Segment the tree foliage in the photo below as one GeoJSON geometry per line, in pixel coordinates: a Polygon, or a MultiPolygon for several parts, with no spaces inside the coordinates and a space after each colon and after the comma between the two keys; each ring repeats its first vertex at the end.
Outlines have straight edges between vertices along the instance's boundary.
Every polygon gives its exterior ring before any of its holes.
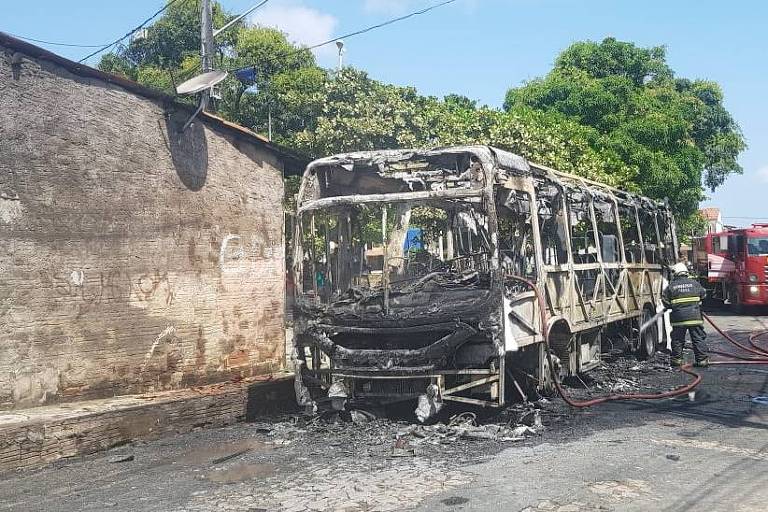
{"type": "Polygon", "coordinates": [[[533,161],[618,186],[634,189],[635,169],[624,164],[616,153],[601,144],[599,132],[589,127],[583,126],[561,114],[540,112],[525,106],[508,112],[486,107],[478,107],[469,99],[454,95],[441,99],[419,95],[414,88],[385,84],[372,79],[363,71],[347,68],[324,82],[315,123],[285,138],[287,144],[312,157],[348,151],[388,148],[429,147],[460,144],[489,144],[524,155],[533,161]]]}
{"type": "Polygon", "coordinates": [[[669,197],[677,212],[685,218],[693,214],[703,196],[702,184],[712,190],[721,185],[730,174],[743,172],[736,159],[746,146],[739,127],[724,106],[722,92],[715,82],[677,78],[667,63],[664,47],[640,48],[633,44],[609,38],[599,42],[579,42],[566,49],[557,59],[553,70],[544,77],[508,91],[504,107],[508,112],[525,107],[548,113],[557,113],[597,131],[597,140],[627,166],[636,170],[636,184],[642,192],[653,197],[669,197]]]}

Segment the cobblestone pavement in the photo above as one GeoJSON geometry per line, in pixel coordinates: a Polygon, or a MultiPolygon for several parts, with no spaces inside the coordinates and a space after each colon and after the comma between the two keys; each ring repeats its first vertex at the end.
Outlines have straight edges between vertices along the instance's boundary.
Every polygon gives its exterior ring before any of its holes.
{"type": "MultiPolygon", "coordinates": [[[[328,510],[349,512],[366,511],[395,511],[406,510],[431,495],[469,484],[472,479],[470,475],[454,469],[443,463],[420,458],[394,464],[386,463],[368,464],[345,458],[332,465],[310,466],[293,474],[290,480],[267,479],[257,489],[252,486],[224,487],[211,493],[198,491],[185,506],[175,510],[199,511],[222,510],[244,511],[263,510],[281,510],[285,512],[322,511],[328,510]]],[[[228,471],[240,472],[245,466],[236,466],[228,471]]]]}
{"type": "MultiPolygon", "coordinates": [[[[248,512],[365,511],[416,510],[420,512],[486,510],[578,512],[664,510],[727,510],[731,512],[764,511],[768,496],[768,407],[751,401],[754,396],[768,395],[768,367],[717,368],[704,370],[704,383],[694,396],[654,403],[617,403],[580,411],[571,411],[556,400],[541,405],[544,433],[511,430],[528,411],[514,408],[476,428],[438,426],[417,429],[405,422],[374,420],[358,424],[311,421],[286,417],[126,445],[102,454],[59,462],[42,470],[8,475],[0,479],[0,510],[29,511],[141,511],[202,512],[228,510],[248,512]]],[[[614,390],[670,388],[684,379],[677,373],[665,370],[663,356],[650,364],[621,359],[602,369],[572,393],[582,396],[598,395],[614,390]]],[[[721,314],[717,319],[729,330],[742,335],[766,319],[737,317],[721,314]]]]}

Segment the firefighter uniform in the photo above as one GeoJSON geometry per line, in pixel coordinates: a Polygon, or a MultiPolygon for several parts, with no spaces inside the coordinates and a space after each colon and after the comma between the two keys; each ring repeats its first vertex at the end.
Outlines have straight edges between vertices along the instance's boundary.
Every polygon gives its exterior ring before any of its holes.
{"type": "Polygon", "coordinates": [[[667,308],[671,310],[670,318],[672,329],[671,339],[672,359],[673,365],[681,365],[686,332],[690,334],[697,366],[706,366],[709,362],[707,353],[706,336],[703,326],[703,320],[701,310],[701,303],[707,294],[704,288],[695,280],[690,278],[686,267],[680,263],[672,267],[675,274],[668,286],[663,292],[662,301],[667,308]]]}

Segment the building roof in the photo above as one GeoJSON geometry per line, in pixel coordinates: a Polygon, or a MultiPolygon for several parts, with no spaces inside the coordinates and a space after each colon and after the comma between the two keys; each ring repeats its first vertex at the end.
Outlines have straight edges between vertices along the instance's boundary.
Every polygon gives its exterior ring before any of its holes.
{"type": "MultiPolygon", "coordinates": [[[[193,107],[177,101],[175,97],[159,90],[147,87],[122,76],[111,74],[89,66],[72,61],[61,56],[0,31],[0,45],[31,57],[45,60],[61,66],[76,75],[99,80],[116,85],[136,95],[167,104],[171,104],[177,108],[189,111],[190,115],[195,111],[193,107]]],[[[301,175],[308,162],[308,160],[270,141],[265,137],[254,132],[244,127],[228,121],[211,113],[203,112],[198,117],[207,124],[229,132],[275,153],[283,160],[286,174],[292,174],[301,175]]]]}
{"type": "Polygon", "coordinates": [[[700,209],[700,212],[704,219],[708,221],[716,221],[720,220],[720,209],[716,207],[709,207],[700,209]]]}

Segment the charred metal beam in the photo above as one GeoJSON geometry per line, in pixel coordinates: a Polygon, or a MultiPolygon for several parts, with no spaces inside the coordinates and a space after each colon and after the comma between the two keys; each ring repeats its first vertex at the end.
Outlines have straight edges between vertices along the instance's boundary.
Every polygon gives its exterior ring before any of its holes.
{"type": "Polygon", "coordinates": [[[413,201],[420,201],[444,198],[453,198],[451,199],[478,197],[482,196],[482,190],[465,188],[459,188],[450,190],[434,191],[425,191],[397,193],[354,195],[327,197],[307,202],[301,205],[298,211],[299,214],[309,211],[321,209],[325,209],[344,204],[388,203],[392,202],[413,201]]]}
{"type": "Polygon", "coordinates": [[[329,333],[342,333],[366,335],[383,333],[392,334],[402,334],[439,331],[453,329],[457,326],[456,322],[445,322],[441,323],[418,325],[407,327],[368,327],[342,326],[326,324],[317,324],[314,328],[329,333]]]}
{"type": "Polygon", "coordinates": [[[475,328],[461,322],[456,322],[453,326],[456,330],[425,347],[418,349],[398,349],[390,350],[368,349],[352,349],[343,347],[335,342],[325,333],[312,328],[307,334],[316,346],[332,359],[339,369],[352,368],[376,368],[387,369],[417,366],[429,368],[440,364],[464,342],[478,332],[475,328]]]}

